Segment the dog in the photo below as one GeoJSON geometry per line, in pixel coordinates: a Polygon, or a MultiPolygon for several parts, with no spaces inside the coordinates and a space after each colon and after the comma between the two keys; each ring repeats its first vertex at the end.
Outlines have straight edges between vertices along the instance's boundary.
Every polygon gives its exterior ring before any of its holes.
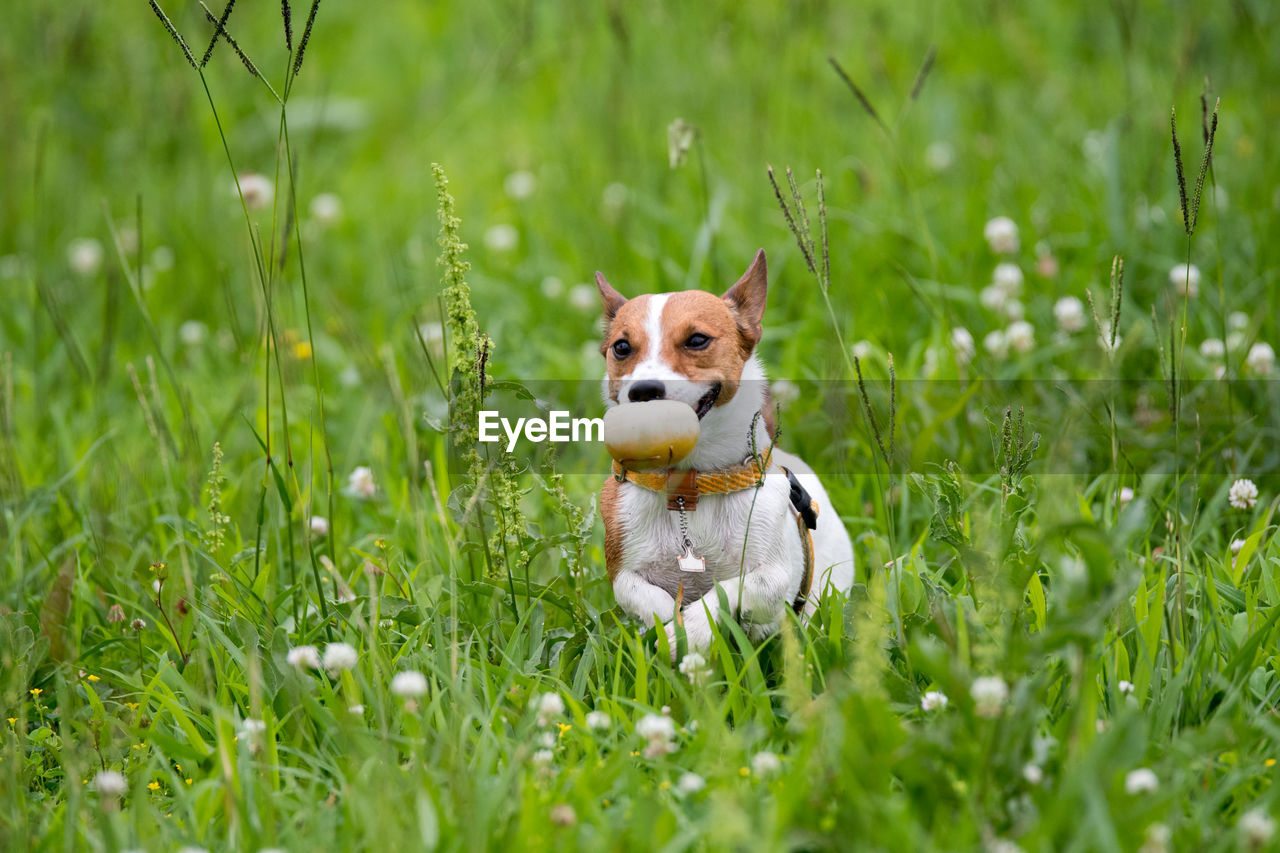
{"type": "Polygon", "coordinates": [[[775,633],[788,605],[807,620],[826,589],[849,592],[855,566],[850,538],[818,477],[800,458],[775,447],[766,375],[755,351],[761,337],[767,290],[767,261],[762,248],[739,280],[720,297],[700,290],[624,297],[597,271],[596,282],[603,302],[606,330],[601,351],[607,361],[603,389],[606,407],[657,399],[678,400],[693,408],[701,426],[693,451],[671,468],[654,472],[628,471],[617,462],[601,493],[607,572],[620,608],[649,627],[664,622],[672,656],[676,656],[678,628],[684,627],[689,651],[706,651],[712,640],[711,623],[720,617],[721,595],[753,641],[775,633]]]}

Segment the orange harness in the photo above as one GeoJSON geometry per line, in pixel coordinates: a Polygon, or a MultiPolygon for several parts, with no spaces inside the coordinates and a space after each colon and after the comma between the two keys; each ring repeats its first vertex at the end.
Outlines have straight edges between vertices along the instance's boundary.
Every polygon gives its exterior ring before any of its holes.
{"type": "MultiPolygon", "coordinates": [[[[759,457],[753,457],[738,465],[711,471],[700,471],[693,469],[672,469],[637,471],[627,469],[615,459],[613,463],[613,475],[618,482],[627,481],[651,491],[666,494],[668,510],[696,511],[699,495],[726,494],[760,486],[771,465],[772,447],[768,447],[759,457]]],[[[800,537],[804,562],[804,573],[798,594],[792,605],[797,614],[802,611],[812,584],[815,557],[812,530],[816,528],[818,507],[791,472],[783,466],[778,466],[790,482],[790,498],[800,537]]]]}

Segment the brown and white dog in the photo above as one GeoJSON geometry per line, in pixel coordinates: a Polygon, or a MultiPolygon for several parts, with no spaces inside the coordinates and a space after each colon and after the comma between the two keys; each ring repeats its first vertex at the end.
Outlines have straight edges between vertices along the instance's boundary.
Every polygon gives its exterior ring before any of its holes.
{"type": "Polygon", "coordinates": [[[773,447],[766,378],[754,351],[761,337],[767,289],[766,258],[761,249],[741,279],[722,296],[695,290],[625,298],[597,273],[607,326],[601,350],[607,363],[604,391],[606,406],[664,398],[688,403],[700,420],[699,438],[692,452],[670,470],[633,479],[618,467],[605,483],[601,498],[607,569],[619,606],[648,626],[664,621],[674,658],[678,624],[682,621],[690,650],[706,650],[712,639],[710,623],[719,617],[720,589],[753,640],[775,632],[788,605],[807,619],[827,588],[848,592],[854,575],[851,539],[813,470],[796,456],[773,447]],[[816,526],[807,537],[796,494],[811,500],[817,512],[816,526]],[[672,497],[682,489],[696,507],[684,513],[685,535],[672,497]],[[745,485],[728,491],[689,489],[694,482],[745,485]],[[689,550],[705,561],[705,570],[690,570],[689,550]],[[760,461],[766,462],[762,488],[756,489],[760,461]]]}

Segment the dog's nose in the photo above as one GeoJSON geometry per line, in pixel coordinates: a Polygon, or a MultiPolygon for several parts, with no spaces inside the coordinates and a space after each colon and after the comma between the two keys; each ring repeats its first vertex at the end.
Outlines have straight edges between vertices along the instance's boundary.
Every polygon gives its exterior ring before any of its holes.
{"type": "Polygon", "coordinates": [[[643,380],[632,385],[628,393],[629,399],[633,402],[643,402],[665,398],[665,387],[662,382],[654,380],[643,380]]]}

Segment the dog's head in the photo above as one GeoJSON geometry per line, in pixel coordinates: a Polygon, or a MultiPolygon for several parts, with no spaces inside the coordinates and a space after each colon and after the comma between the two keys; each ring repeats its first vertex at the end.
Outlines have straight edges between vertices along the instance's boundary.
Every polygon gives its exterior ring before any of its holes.
{"type": "MultiPolygon", "coordinates": [[[[741,278],[721,297],[701,291],[641,295],[628,300],[610,285],[600,272],[595,276],[604,304],[606,331],[601,351],[606,360],[605,395],[607,405],[661,399],[679,400],[691,406],[701,421],[713,412],[721,412],[733,402],[744,382],[744,371],[759,372],[752,355],[761,336],[767,288],[766,257],[761,249],[741,278]]],[[[747,417],[759,410],[757,403],[747,417]]]]}

